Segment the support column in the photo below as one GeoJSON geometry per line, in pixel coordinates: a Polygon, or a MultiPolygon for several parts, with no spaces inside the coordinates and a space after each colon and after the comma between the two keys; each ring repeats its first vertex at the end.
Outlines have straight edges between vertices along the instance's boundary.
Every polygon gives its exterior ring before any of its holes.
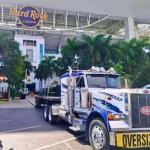
{"type": "Polygon", "coordinates": [[[1,13],[1,18],[2,16],[1,23],[3,23],[3,19],[4,11],[4,3],[2,1],[1,13]]]}
{"type": "Polygon", "coordinates": [[[56,21],[56,10],[54,10],[53,15],[53,28],[55,31],[56,21]]]}
{"type": "Polygon", "coordinates": [[[131,39],[136,37],[135,31],[134,20],[133,18],[127,18],[124,23],[125,23],[125,40],[127,41],[131,40],[131,39]]]}
{"type": "Polygon", "coordinates": [[[135,31],[135,35],[138,40],[139,40],[138,28],[136,24],[135,31]]]}

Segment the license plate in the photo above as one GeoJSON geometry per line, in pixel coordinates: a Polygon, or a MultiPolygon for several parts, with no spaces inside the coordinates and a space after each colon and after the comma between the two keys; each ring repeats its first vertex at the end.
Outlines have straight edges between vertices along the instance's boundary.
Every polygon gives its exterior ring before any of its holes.
{"type": "Polygon", "coordinates": [[[144,132],[134,133],[130,132],[132,133],[116,133],[116,137],[117,147],[130,148],[139,148],[150,147],[150,132],[144,132]]]}

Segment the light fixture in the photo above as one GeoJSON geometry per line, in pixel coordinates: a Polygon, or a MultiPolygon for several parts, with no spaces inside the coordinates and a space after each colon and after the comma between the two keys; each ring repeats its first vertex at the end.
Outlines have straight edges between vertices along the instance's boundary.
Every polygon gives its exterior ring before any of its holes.
{"type": "Polygon", "coordinates": [[[100,72],[106,72],[104,67],[101,67],[100,70],[100,72]]]}
{"type": "Polygon", "coordinates": [[[98,67],[95,68],[96,72],[100,72],[100,68],[98,67]]]}
{"type": "Polygon", "coordinates": [[[109,120],[125,120],[126,118],[126,114],[121,113],[123,114],[117,114],[109,113],[107,116],[109,120]]]}

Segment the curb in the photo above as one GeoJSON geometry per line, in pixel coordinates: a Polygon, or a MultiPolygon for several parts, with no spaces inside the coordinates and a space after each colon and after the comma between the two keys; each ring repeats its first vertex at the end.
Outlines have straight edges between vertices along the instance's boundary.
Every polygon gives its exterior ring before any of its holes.
{"type": "Polygon", "coordinates": [[[0,99],[0,102],[9,102],[9,100],[7,99],[0,99]]]}

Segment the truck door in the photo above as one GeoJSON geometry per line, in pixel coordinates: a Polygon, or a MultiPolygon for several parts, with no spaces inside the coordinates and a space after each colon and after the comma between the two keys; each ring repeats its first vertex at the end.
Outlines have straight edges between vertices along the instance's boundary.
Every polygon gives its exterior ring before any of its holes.
{"type": "Polygon", "coordinates": [[[76,87],[74,93],[74,106],[78,108],[81,108],[81,88],[84,88],[85,86],[84,79],[83,75],[82,77],[77,77],[76,80],[76,87]]]}

